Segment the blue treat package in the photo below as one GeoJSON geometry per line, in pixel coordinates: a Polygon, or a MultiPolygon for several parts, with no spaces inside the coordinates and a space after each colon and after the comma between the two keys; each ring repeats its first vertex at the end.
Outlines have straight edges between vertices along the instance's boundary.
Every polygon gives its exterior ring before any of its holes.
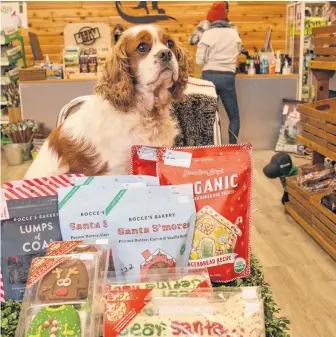
{"type": "Polygon", "coordinates": [[[150,187],[143,189],[120,190],[112,196],[106,210],[111,233],[110,243],[113,253],[113,259],[116,275],[131,275],[140,281],[145,279],[152,269],[184,267],[188,266],[190,252],[194,231],[196,214],[192,184],[185,185],[150,187]]]}

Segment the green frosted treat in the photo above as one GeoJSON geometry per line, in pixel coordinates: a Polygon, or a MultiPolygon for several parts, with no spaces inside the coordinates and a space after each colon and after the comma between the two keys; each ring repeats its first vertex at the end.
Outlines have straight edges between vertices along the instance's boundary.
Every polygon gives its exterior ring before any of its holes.
{"type": "Polygon", "coordinates": [[[57,307],[46,307],[40,310],[34,318],[31,323],[28,330],[27,337],[63,337],[67,336],[76,337],[81,337],[81,331],[80,318],[78,313],[75,308],[71,305],[64,305],[57,307]]]}
{"type": "Polygon", "coordinates": [[[214,241],[210,238],[203,238],[200,243],[201,253],[201,258],[209,258],[215,256],[215,246],[214,241]]]}

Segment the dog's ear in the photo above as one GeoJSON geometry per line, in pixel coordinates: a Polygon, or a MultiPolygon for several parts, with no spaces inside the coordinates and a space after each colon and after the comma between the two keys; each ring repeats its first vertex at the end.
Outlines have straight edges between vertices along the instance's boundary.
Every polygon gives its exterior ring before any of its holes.
{"type": "Polygon", "coordinates": [[[178,78],[171,89],[171,93],[173,98],[176,100],[181,100],[184,96],[184,92],[188,81],[189,73],[188,53],[186,48],[181,44],[179,42],[175,42],[175,50],[174,50],[177,60],[179,68],[178,78]]]}
{"type": "Polygon", "coordinates": [[[94,90],[94,92],[110,102],[115,107],[119,110],[125,112],[134,104],[134,95],[135,91],[133,78],[126,51],[125,44],[121,40],[112,50],[112,54],[103,67],[102,73],[94,90]]]}

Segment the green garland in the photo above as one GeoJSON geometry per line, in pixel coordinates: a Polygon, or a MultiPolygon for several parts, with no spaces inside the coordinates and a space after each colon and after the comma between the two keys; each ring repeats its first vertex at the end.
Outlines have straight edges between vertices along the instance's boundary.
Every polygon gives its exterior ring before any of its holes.
{"type": "Polygon", "coordinates": [[[278,313],[280,312],[280,309],[275,302],[272,295],[269,284],[264,280],[264,277],[261,271],[261,267],[256,257],[252,255],[251,258],[251,272],[249,277],[242,279],[238,279],[225,285],[225,287],[229,286],[233,287],[256,286],[261,286],[261,292],[264,302],[264,308],[266,331],[266,337],[289,337],[289,327],[290,321],[285,317],[278,317],[278,313]]]}
{"type": "Polygon", "coordinates": [[[18,323],[20,308],[21,310],[21,305],[19,302],[15,301],[7,301],[9,302],[1,303],[1,337],[14,337],[16,329],[18,323]]]}
{"type": "MultiPolygon", "coordinates": [[[[256,257],[252,255],[251,260],[251,273],[248,278],[236,280],[225,285],[225,287],[229,286],[233,287],[256,286],[261,286],[262,290],[261,292],[264,302],[264,307],[266,330],[266,337],[289,337],[289,328],[288,326],[290,323],[288,319],[284,317],[277,317],[280,310],[274,300],[268,283],[265,282],[264,277],[261,271],[261,267],[256,257]]],[[[21,306],[19,302],[11,301],[1,304],[1,337],[14,337],[16,328],[18,321],[20,308],[21,306]]]]}

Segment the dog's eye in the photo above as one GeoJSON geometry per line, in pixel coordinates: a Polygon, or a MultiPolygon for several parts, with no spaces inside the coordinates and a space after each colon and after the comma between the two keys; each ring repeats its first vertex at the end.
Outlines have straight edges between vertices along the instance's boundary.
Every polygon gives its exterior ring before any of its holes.
{"type": "Polygon", "coordinates": [[[149,51],[150,50],[150,46],[148,44],[144,43],[140,43],[138,47],[137,46],[137,51],[140,53],[144,53],[149,51]]]}
{"type": "Polygon", "coordinates": [[[174,42],[172,40],[168,40],[166,44],[169,49],[172,49],[174,46],[174,42]]]}

